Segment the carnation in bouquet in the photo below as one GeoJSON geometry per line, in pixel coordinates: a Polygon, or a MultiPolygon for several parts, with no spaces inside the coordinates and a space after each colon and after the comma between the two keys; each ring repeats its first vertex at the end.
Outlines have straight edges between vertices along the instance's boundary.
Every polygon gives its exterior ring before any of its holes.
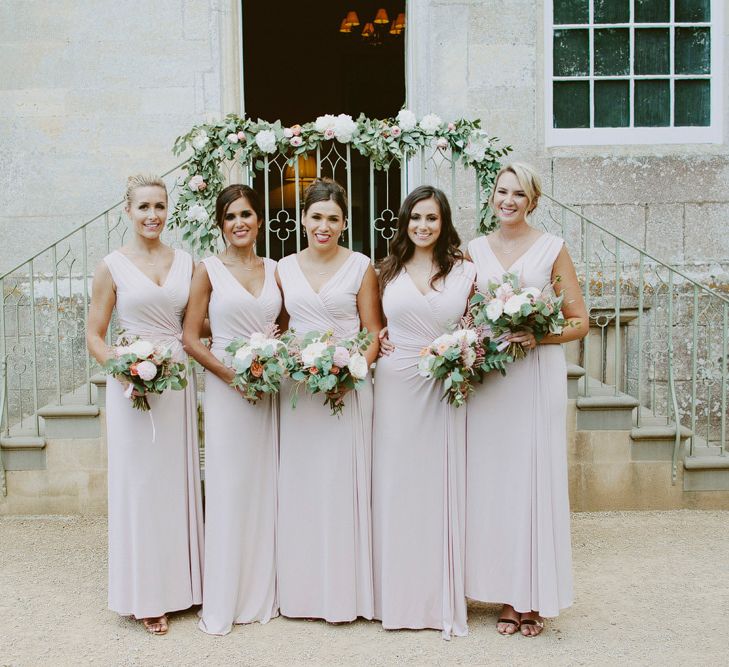
{"type": "Polygon", "coordinates": [[[180,390],[185,388],[187,384],[185,364],[173,361],[171,350],[167,347],[137,338],[132,340],[120,336],[114,351],[115,356],[106,362],[105,369],[108,373],[129,383],[124,395],[131,399],[133,407],[142,411],[150,410],[147,394],[162,394],[166,389],[180,390]]]}
{"type": "Polygon", "coordinates": [[[534,287],[522,287],[517,274],[505,273],[501,283],[489,282],[486,292],[476,292],[470,302],[470,312],[476,325],[488,327],[491,333],[491,338],[497,345],[498,351],[504,351],[515,359],[524,358],[527,353],[521,344],[508,342],[508,334],[527,331],[532,333],[538,342],[550,334],[561,335],[566,322],[561,310],[564,295],[555,296],[552,283],[541,289],[534,287]]]}
{"type": "Polygon", "coordinates": [[[279,336],[274,326],[268,333],[255,332],[248,338],[237,339],[227,346],[226,350],[231,356],[231,364],[236,374],[230,384],[239,391],[249,403],[254,404],[265,394],[273,395],[279,392],[282,378],[286,375],[289,364],[289,358],[287,346],[291,337],[287,334],[279,336]]]}
{"type": "Polygon", "coordinates": [[[468,315],[460,321],[460,327],[435,339],[432,343],[421,350],[418,367],[420,376],[442,381],[445,392],[442,398],[447,400],[449,404],[459,407],[465,404],[469,396],[473,392],[475,383],[481,381],[483,374],[492,370],[499,370],[504,373],[506,364],[511,360],[505,353],[498,351],[488,336],[488,331],[485,327],[475,326],[472,317],[468,315]]]}
{"type": "Polygon", "coordinates": [[[289,348],[289,370],[291,378],[296,382],[296,388],[292,396],[292,405],[295,409],[298,389],[302,386],[311,394],[322,393],[326,396],[324,404],[329,406],[333,415],[340,415],[343,408],[343,393],[347,390],[356,390],[363,386],[368,370],[368,364],[363,353],[373,341],[373,336],[364,329],[352,338],[337,341],[333,339],[333,332],[310,332],[299,342],[292,342],[289,348]]]}

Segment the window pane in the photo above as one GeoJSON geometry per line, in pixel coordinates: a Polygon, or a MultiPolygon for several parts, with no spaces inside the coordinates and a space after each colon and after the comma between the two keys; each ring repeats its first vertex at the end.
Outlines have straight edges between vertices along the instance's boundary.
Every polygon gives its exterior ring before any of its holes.
{"type": "Polygon", "coordinates": [[[594,0],[594,23],[624,23],[629,21],[629,0],[594,0]]]}
{"type": "Polygon", "coordinates": [[[680,74],[710,74],[710,28],[676,28],[675,37],[675,73],[680,74]]]}
{"type": "Polygon", "coordinates": [[[615,81],[596,81],[594,85],[594,127],[629,127],[630,117],[629,82],[625,79],[615,81]]]}
{"type": "Polygon", "coordinates": [[[635,0],[635,6],[634,10],[636,23],[651,22],[668,22],[670,19],[670,0],[635,0]]]}
{"type": "Polygon", "coordinates": [[[675,85],[675,111],[674,126],[710,126],[710,82],[706,80],[676,80],[675,85]]]}
{"type": "Polygon", "coordinates": [[[634,116],[634,126],[639,127],[665,127],[670,125],[670,82],[666,80],[636,80],[634,89],[635,103],[634,116]]]}
{"type": "Polygon", "coordinates": [[[588,0],[554,0],[554,5],[553,20],[555,25],[560,24],[587,24],[589,16],[588,0]]]}
{"type": "Polygon", "coordinates": [[[634,70],[635,74],[668,74],[670,70],[670,59],[669,55],[670,45],[669,29],[635,29],[634,55],[635,59],[634,70]]]}
{"type": "Polygon", "coordinates": [[[588,51],[589,45],[588,31],[580,29],[572,30],[555,30],[553,44],[554,76],[577,76],[589,74],[589,56],[588,51]]]}
{"type": "Polygon", "coordinates": [[[629,29],[595,29],[594,34],[594,75],[624,75],[630,73],[630,56],[629,29]]]}
{"type": "Polygon", "coordinates": [[[710,7],[710,0],[675,0],[675,18],[676,22],[708,22],[711,20],[710,7]]]}
{"type": "Polygon", "coordinates": [[[590,114],[589,109],[589,82],[585,81],[577,82],[555,82],[553,90],[553,128],[585,128],[589,127],[590,114]]]}

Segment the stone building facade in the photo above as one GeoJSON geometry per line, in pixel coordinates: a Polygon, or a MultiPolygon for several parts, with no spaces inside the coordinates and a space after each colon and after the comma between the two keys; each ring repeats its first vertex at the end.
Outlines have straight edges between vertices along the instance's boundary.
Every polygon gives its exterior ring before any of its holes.
{"type": "MultiPolygon", "coordinates": [[[[242,110],[240,0],[160,0],[154,3],[63,0],[53,3],[5,0],[0,3],[0,41],[4,64],[0,80],[0,225],[5,243],[0,251],[0,270],[4,270],[120,199],[126,174],[140,170],[163,172],[177,163],[170,150],[174,138],[195,123],[242,110]]],[[[555,5],[579,12],[581,0],[410,0],[407,4],[406,84],[408,104],[418,115],[433,111],[445,118],[480,117],[486,129],[514,147],[513,157],[531,162],[541,170],[547,192],[662,259],[675,263],[708,279],[729,267],[729,236],[725,231],[729,213],[729,117],[714,118],[729,89],[729,68],[721,72],[721,63],[729,59],[729,15],[722,0],[676,0],[665,5],[693,8],[711,19],[711,138],[681,144],[681,127],[668,134],[671,143],[638,143],[643,137],[593,145],[600,132],[587,129],[580,138],[562,142],[550,136],[552,81],[547,67],[559,57],[553,50],[555,5]]],[[[583,0],[595,22],[599,9],[621,8],[623,0],[583,0]]],[[[650,0],[634,0],[639,5],[652,6],[650,0]]],[[[463,228],[465,237],[473,236],[473,228],[463,228]]]]}

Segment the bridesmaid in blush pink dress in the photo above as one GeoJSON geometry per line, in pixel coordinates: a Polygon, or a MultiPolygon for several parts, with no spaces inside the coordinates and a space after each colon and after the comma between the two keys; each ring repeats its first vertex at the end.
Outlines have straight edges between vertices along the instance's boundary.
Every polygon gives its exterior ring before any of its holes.
{"type": "MultiPolygon", "coordinates": [[[[110,376],[107,383],[106,406],[108,458],[109,608],[123,615],[130,615],[142,620],[149,633],[166,634],[168,627],[167,612],[186,609],[203,601],[201,581],[203,548],[202,519],[197,440],[197,415],[194,382],[190,381],[186,389],[148,396],[151,413],[134,410],[121,382],[110,376]]],[[[187,304],[193,264],[190,254],[164,246],[159,239],[167,217],[167,192],[162,180],[152,177],[137,176],[129,179],[126,210],[132,222],[134,234],[130,243],[106,256],[95,272],[86,343],[91,353],[101,365],[114,355],[104,339],[114,307],[125,335],[168,345],[177,361],[187,361],[181,344],[183,315],[187,304]]]]}
{"type": "MultiPolygon", "coordinates": [[[[344,408],[340,417],[332,416],[320,397],[300,392],[295,410],[291,406],[288,392],[282,389],[281,398],[278,533],[278,576],[280,609],[283,616],[317,618],[332,622],[348,622],[360,617],[373,618],[370,496],[371,474],[372,385],[368,380],[362,389],[343,395],[344,408]]],[[[352,337],[363,327],[375,335],[375,341],[364,354],[370,365],[378,351],[377,335],[381,326],[377,279],[367,257],[338,245],[347,212],[346,196],[341,186],[328,179],[318,179],[306,190],[303,220],[309,248],[279,261],[277,272],[291,326],[300,337],[310,331],[333,331],[336,338],[352,337]]]]}
{"type": "Polygon", "coordinates": [[[221,635],[229,633],[233,624],[267,622],[277,614],[275,548],[278,400],[265,395],[254,405],[249,404],[230,383],[234,375],[229,354],[224,349],[235,339],[270,331],[280,313],[282,301],[274,276],[276,262],[255,255],[256,236],[264,217],[258,194],[246,185],[230,185],[222,191],[216,202],[216,218],[227,248],[220,256],[205,258],[195,271],[184,329],[184,344],[190,355],[206,368],[204,404],[205,415],[206,535],[203,605],[199,627],[207,633],[221,635]],[[201,341],[206,313],[212,330],[212,345],[209,350],[201,341]]]}
{"type": "Polygon", "coordinates": [[[526,636],[538,636],[544,625],[543,617],[555,617],[573,601],[566,447],[566,367],[561,343],[582,338],[588,331],[588,318],[573,265],[561,238],[539,231],[527,224],[527,216],[535,209],[541,190],[538,178],[529,166],[515,163],[499,171],[490,203],[501,225],[498,231],[469,243],[468,253],[476,265],[478,288],[485,289],[490,281],[499,282],[507,271],[520,275],[522,285],[542,289],[560,276],[555,290],[566,293],[562,312],[572,325],[560,336],[548,336],[537,343],[532,333],[513,334],[510,338],[530,351],[525,358],[509,365],[505,378],[495,373],[488,375],[468,403],[468,429],[466,595],[473,600],[503,603],[496,630],[507,636],[520,630],[526,636]]]}
{"type": "Polygon", "coordinates": [[[475,278],[475,267],[463,260],[446,196],[436,188],[421,185],[408,195],[399,212],[397,230],[380,273],[389,343],[395,349],[376,363],[373,486],[373,544],[375,615],[386,629],[439,629],[444,639],[467,635],[466,602],[464,590],[466,441],[466,409],[453,407],[443,400],[443,384],[422,377],[417,370],[420,350],[454,327],[465,313],[475,278]]]}

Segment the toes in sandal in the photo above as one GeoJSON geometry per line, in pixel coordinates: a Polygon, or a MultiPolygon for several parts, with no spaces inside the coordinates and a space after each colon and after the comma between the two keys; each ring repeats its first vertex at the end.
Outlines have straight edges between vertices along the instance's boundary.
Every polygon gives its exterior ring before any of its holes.
{"type": "Polygon", "coordinates": [[[518,620],[510,618],[499,618],[497,621],[497,625],[502,624],[507,624],[515,626],[512,632],[508,632],[497,629],[498,633],[504,636],[509,636],[515,634],[519,629],[521,624],[518,620]]]}
{"type": "Polygon", "coordinates": [[[521,619],[521,626],[533,626],[539,629],[534,633],[529,633],[529,634],[522,632],[523,635],[527,637],[532,637],[537,636],[541,633],[544,628],[544,623],[543,619],[521,619]]]}
{"type": "Polygon", "coordinates": [[[156,617],[141,619],[146,630],[151,634],[160,636],[161,635],[165,635],[168,631],[168,624],[166,616],[156,617]]]}

